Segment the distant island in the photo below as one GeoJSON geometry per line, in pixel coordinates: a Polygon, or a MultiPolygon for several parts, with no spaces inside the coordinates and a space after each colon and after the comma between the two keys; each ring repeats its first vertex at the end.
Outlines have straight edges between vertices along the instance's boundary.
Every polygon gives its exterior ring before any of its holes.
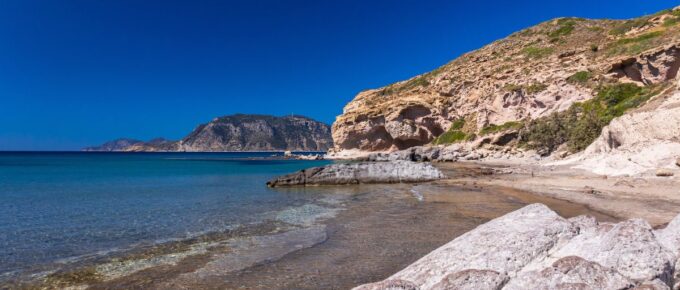
{"type": "Polygon", "coordinates": [[[147,141],[126,138],[122,138],[107,142],[102,145],[84,148],[83,151],[113,152],[211,152],[234,151],[325,151],[333,146],[330,126],[321,122],[303,116],[295,115],[281,117],[266,115],[237,114],[215,118],[209,123],[200,125],[180,141],[173,141],[162,138],[158,138],[147,141]]]}

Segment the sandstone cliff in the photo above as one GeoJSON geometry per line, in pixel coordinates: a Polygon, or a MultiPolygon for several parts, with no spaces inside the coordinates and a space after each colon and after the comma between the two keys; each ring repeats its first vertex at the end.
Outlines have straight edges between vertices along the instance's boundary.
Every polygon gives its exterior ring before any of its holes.
{"type": "Polygon", "coordinates": [[[680,40],[680,12],[677,8],[630,20],[595,20],[576,18],[562,18],[548,21],[513,34],[470,53],[465,54],[433,71],[381,88],[361,92],[348,104],[332,126],[335,151],[354,149],[368,151],[398,150],[420,145],[464,142],[482,144],[498,140],[498,145],[514,144],[527,136],[548,135],[556,144],[542,144],[548,141],[528,139],[524,143],[538,143],[549,153],[562,143],[569,143],[573,151],[582,150],[596,137],[603,126],[629,109],[647,101],[663,91],[668,80],[674,79],[680,66],[680,50],[677,45],[680,40]],[[548,122],[538,123],[530,121],[550,118],[554,112],[565,112],[573,110],[573,118],[561,123],[578,125],[554,137],[544,133],[562,125],[548,122]],[[595,122],[585,119],[591,112],[599,114],[595,122]],[[595,103],[599,107],[591,110],[593,104],[577,105],[598,98],[595,103]],[[633,84],[638,90],[622,84],[633,84]]]}
{"type": "Polygon", "coordinates": [[[180,141],[170,141],[160,138],[145,142],[129,139],[121,139],[106,143],[102,146],[85,148],[84,151],[120,151],[143,152],[165,151],[206,152],[233,151],[325,151],[332,147],[332,141],[329,125],[301,116],[291,116],[279,117],[264,115],[253,115],[237,114],[216,118],[208,123],[200,125],[180,141]]]}

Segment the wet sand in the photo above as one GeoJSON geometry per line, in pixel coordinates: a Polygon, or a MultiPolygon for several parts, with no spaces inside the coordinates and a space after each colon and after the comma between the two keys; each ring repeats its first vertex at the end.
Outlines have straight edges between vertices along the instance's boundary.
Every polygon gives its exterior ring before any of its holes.
{"type": "MultiPolygon", "coordinates": [[[[87,276],[89,267],[78,268],[54,282],[61,287],[71,285],[88,285],[92,289],[342,289],[348,289],[361,284],[382,280],[456,237],[494,218],[532,203],[544,203],[566,218],[584,214],[592,215],[603,221],[615,221],[614,217],[592,210],[586,206],[558,199],[528,193],[509,187],[479,183],[482,173],[479,167],[466,165],[447,172],[452,179],[420,184],[372,185],[280,189],[281,194],[319,194],[319,205],[340,208],[334,215],[323,216],[307,221],[272,222],[235,233],[209,236],[182,245],[182,249],[196,249],[196,245],[210,245],[170,263],[158,264],[111,279],[87,276]],[[73,275],[82,277],[69,282],[73,275]]],[[[143,255],[147,260],[173,256],[172,246],[168,251],[148,251],[143,255]]]]}
{"type": "Polygon", "coordinates": [[[663,226],[680,212],[680,180],[675,177],[658,177],[653,175],[608,177],[591,173],[583,170],[570,168],[566,166],[544,166],[518,161],[506,160],[502,162],[472,162],[438,163],[434,165],[446,173],[457,177],[447,182],[451,184],[475,184],[486,187],[507,187],[541,196],[587,205],[591,209],[621,219],[642,218],[646,220],[653,226],[663,226]],[[484,175],[479,174],[480,168],[498,172],[496,174],[484,175]],[[463,172],[474,173],[465,175],[463,172]]]}

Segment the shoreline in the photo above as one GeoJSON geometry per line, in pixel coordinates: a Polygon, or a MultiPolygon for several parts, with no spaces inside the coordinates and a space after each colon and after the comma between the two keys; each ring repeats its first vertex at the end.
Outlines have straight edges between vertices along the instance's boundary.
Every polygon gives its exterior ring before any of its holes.
{"type": "MultiPolygon", "coordinates": [[[[591,209],[581,204],[530,193],[514,188],[487,182],[487,177],[496,178],[501,175],[486,176],[482,169],[485,165],[458,163],[444,170],[456,171],[448,179],[414,184],[364,185],[316,187],[313,191],[324,190],[343,194],[344,198],[332,201],[342,205],[335,215],[324,217],[306,227],[296,227],[289,224],[268,224],[238,230],[234,233],[212,234],[197,237],[191,241],[178,241],[130,254],[127,259],[136,262],[124,263],[126,259],[101,259],[105,262],[85,265],[51,276],[57,280],[47,281],[62,287],[87,285],[96,288],[117,287],[170,288],[213,288],[280,289],[284,288],[313,289],[325,288],[343,289],[384,279],[440,246],[490,220],[529,204],[539,202],[548,204],[562,215],[571,217],[583,214],[595,215],[600,221],[614,221],[618,218],[591,209]],[[263,243],[276,251],[264,251],[260,246],[240,248],[244,241],[249,245],[263,243]],[[242,261],[242,267],[227,266],[234,260],[242,261]],[[93,275],[92,269],[109,271],[93,275]],[[305,277],[320,277],[311,280],[305,277]]],[[[280,192],[305,192],[305,188],[285,188],[280,192]]]]}
{"type": "Polygon", "coordinates": [[[643,218],[655,227],[666,224],[680,212],[680,195],[677,190],[680,186],[680,181],[674,178],[650,176],[625,176],[609,177],[595,174],[579,169],[573,169],[566,166],[546,166],[513,161],[460,161],[452,163],[432,163],[445,173],[463,167],[481,167],[494,169],[500,173],[472,179],[463,177],[457,182],[474,182],[488,186],[504,186],[534,194],[567,201],[585,205],[595,211],[602,212],[620,219],[643,218]]]}

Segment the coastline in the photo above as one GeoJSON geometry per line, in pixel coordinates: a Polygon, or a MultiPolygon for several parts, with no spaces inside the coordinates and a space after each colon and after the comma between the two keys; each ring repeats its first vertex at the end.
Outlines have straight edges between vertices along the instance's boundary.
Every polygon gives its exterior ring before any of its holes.
{"type": "Polygon", "coordinates": [[[641,218],[646,220],[655,227],[666,224],[680,212],[680,196],[677,191],[680,186],[680,181],[674,178],[651,176],[625,176],[609,177],[595,174],[584,170],[571,168],[567,166],[546,166],[518,161],[506,160],[500,161],[489,161],[446,163],[432,163],[446,173],[461,167],[481,167],[497,169],[501,173],[479,178],[460,178],[456,182],[468,183],[472,182],[487,186],[504,186],[534,194],[567,201],[585,205],[594,210],[622,219],[641,218]]]}
{"type": "Polygon", "coordinates": [[[292,188],[278,189],[283,194],[298,192],[333,192],[331,200],[323,199],[326,207],[339,209],[328,215],[314,209],[300,209],[313,214],[312,220],[281,219],[237,229],[229,232],[208,234],[188,240],[166,243],[134,252],[105,257],[74,265],[65,271],[49,274],[44,282],[55,287],[91,287],[96,288],[129,287],[176,289],[181,288],[310,289],[345,289],[384,279],[440,246],[488,221],[529,204],[544,203],[555,209],[562,215],[570,217],[585,214],[596,216],[600,221],[616,221],[615,217],[595,211],[583,205],[546,196],[532,194],[514,188],[488,182],[485,174],[479,164],[457,163],[447,169],[450,179],[414,184],[328,186],[313,188],[292,188]]]}

